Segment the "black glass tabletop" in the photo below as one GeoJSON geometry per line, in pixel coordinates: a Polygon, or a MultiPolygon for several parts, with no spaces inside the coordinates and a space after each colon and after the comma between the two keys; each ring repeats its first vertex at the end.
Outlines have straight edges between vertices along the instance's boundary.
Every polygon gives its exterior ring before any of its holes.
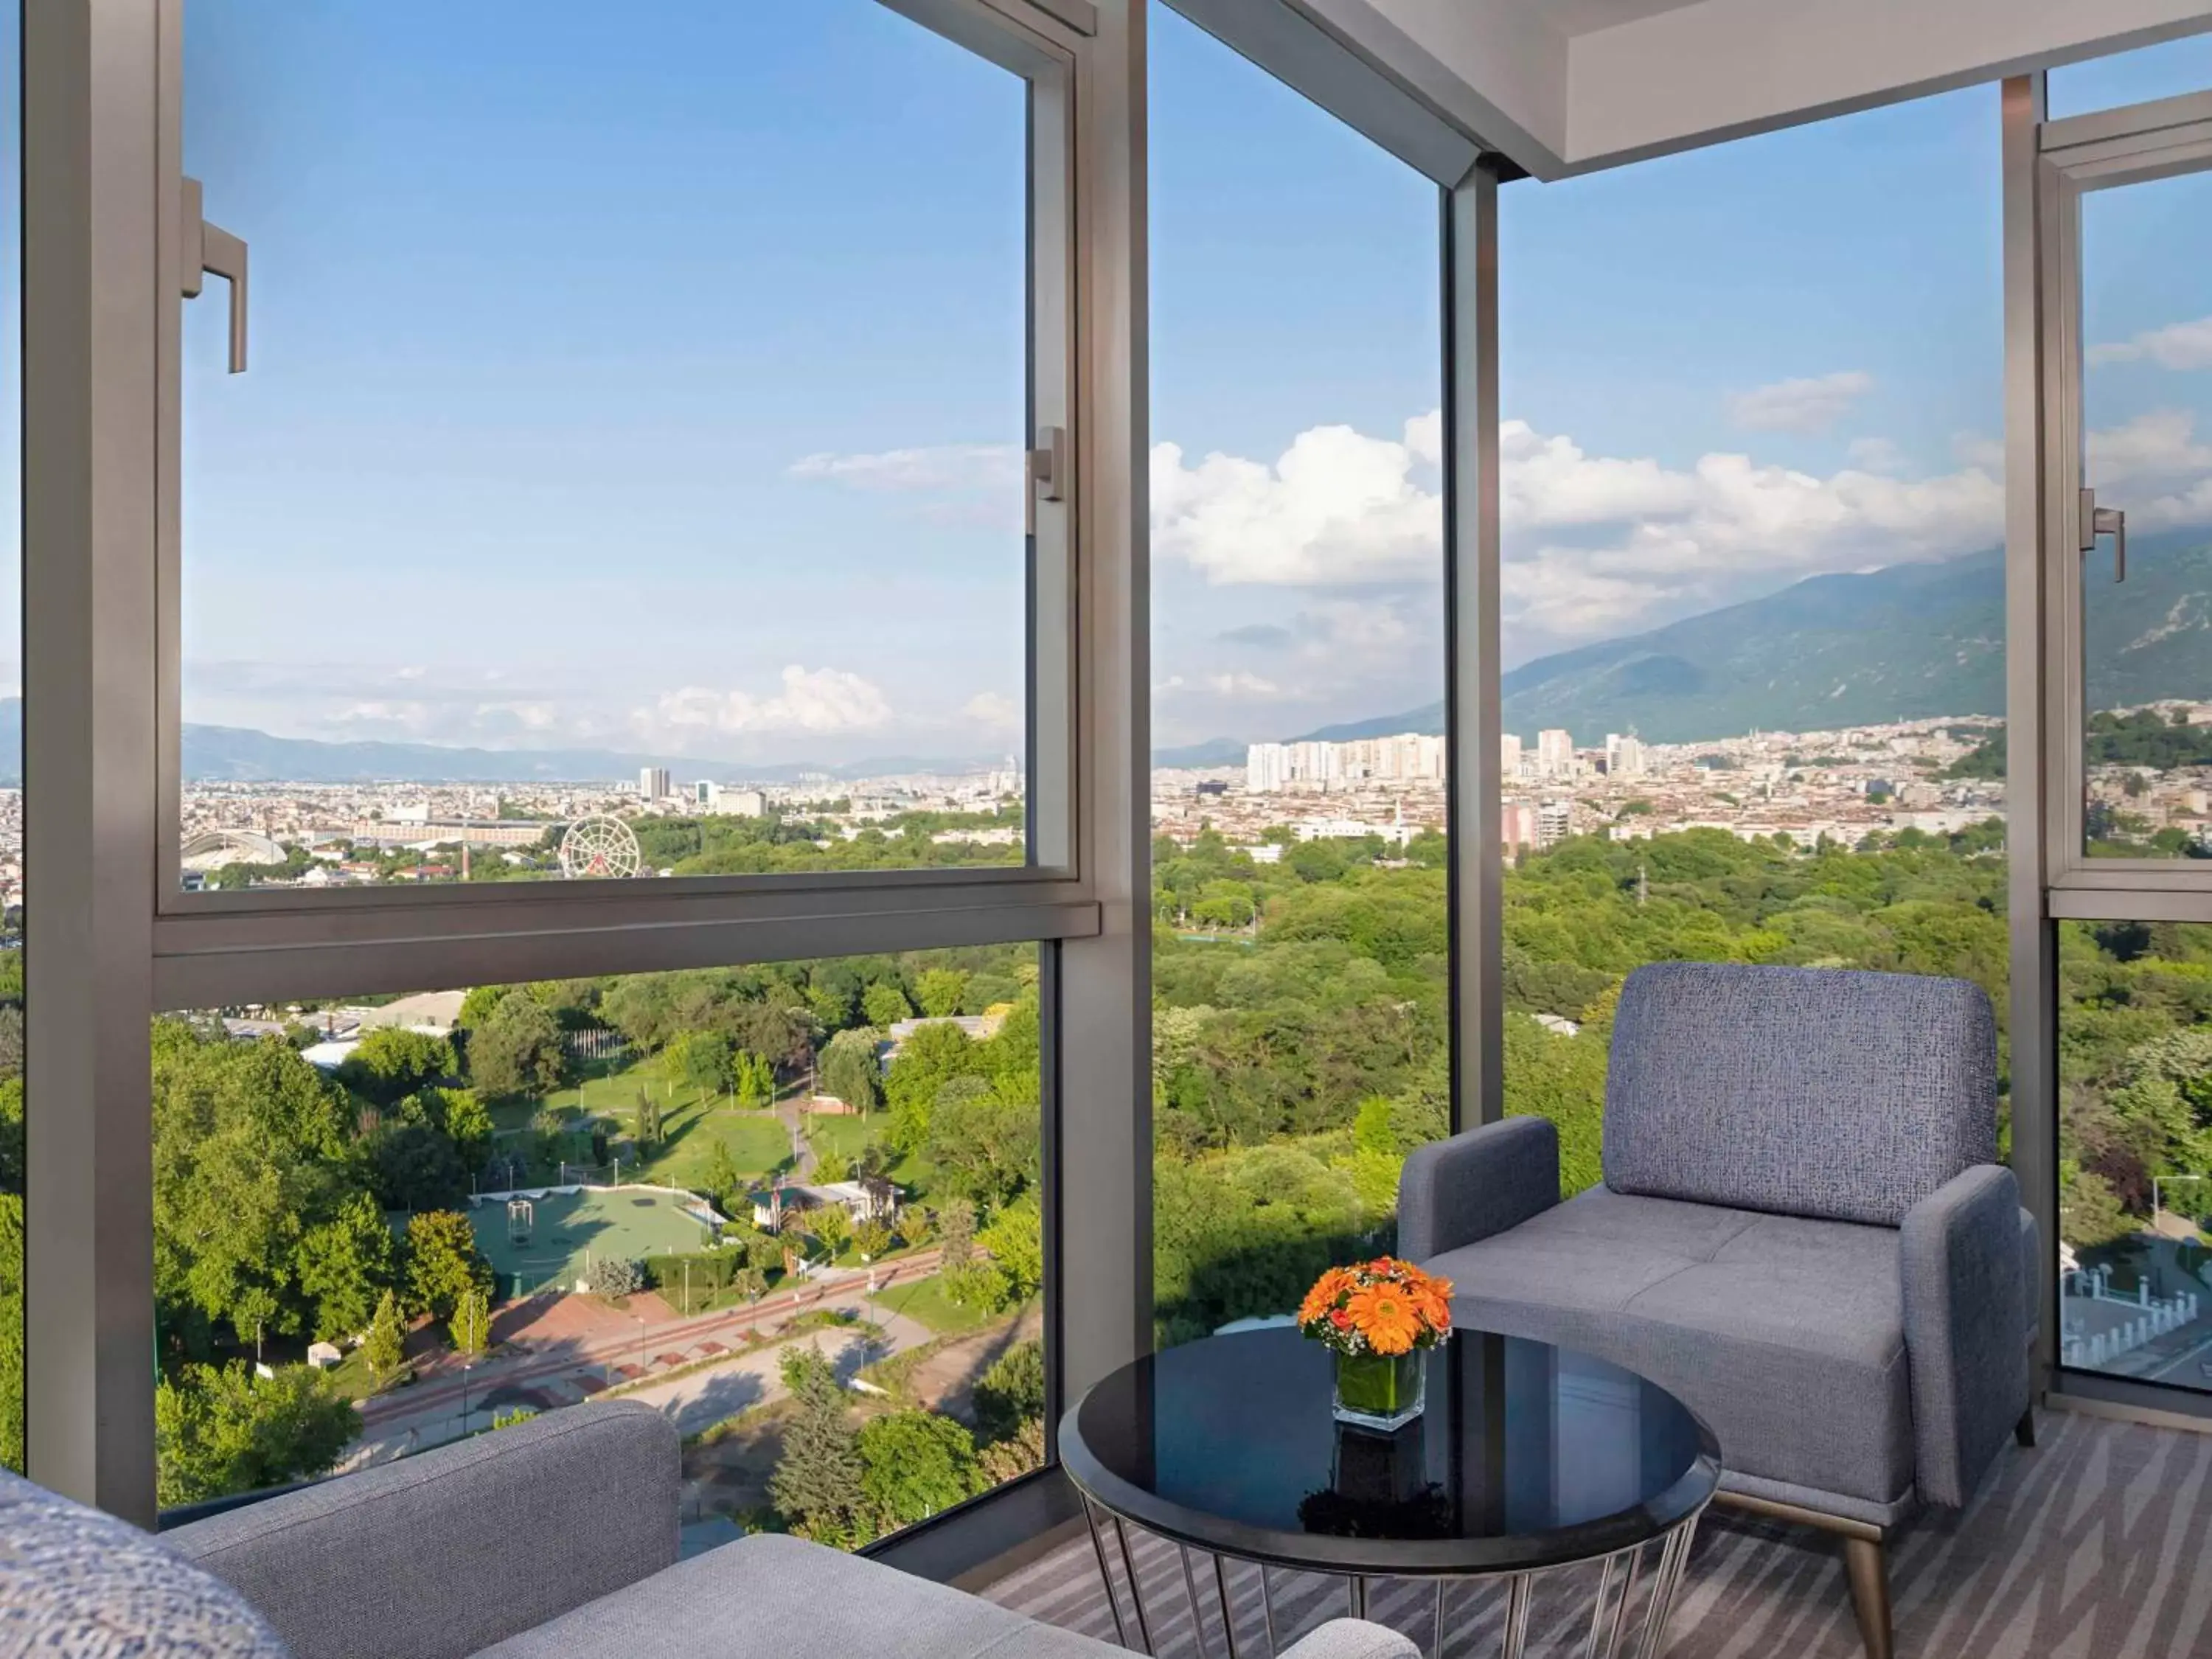
{"type": "Polygon", "coordinates": [[[1534,1341],[1462,1330],[1427,1358],[1426,1410],[1389,1434],[1342,1424],[1332,1416],[1333,1370],[1329,1352],[1288,1327],[1206,1338],[1130,1364],[1094,1386],[1062,1419],[1059,1438],[1064,1468],[1086,1495],[1106,1510],[1175,1540],[1246,1559],[1347,1574],[1480,1573],[1586,1561],[1658,1536],[1709,1500],[1719,1478],[1718,1447],[1709,1430],[1671,1394],[1632,1372],[1587,1355],[1534,1341]]]}

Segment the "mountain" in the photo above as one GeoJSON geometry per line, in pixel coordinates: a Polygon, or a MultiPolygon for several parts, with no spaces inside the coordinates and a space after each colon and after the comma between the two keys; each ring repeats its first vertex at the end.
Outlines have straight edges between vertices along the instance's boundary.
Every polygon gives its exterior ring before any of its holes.
{"type": "MultiPolygon", "coordinates": [[[[678,781],[787,782],[809,772],[846,777],[880,776],[904,772],[965,770],[977,761],[889,757],[834,766],[797,763],[763,765],[592,749],[497,750],[405,743],[333,742],[280,738],[254,729],[188,724],[183,727],[180,756],[183,775],[188,781],[333,784],[383,781],[499,783],[632,780],[646,766],[666,767],[678,781]]],[[[21,776],[21,703],[19,698],[0,699],[0,782],[16,783],[21,776]]]]}
{"type": "MultiPolygon", "coordinates": [[[[1579,746],[1595,746],[1607,732],[1636,732],[1649,742],[1687,742],[1737,734],[1751,729],[1817,730],[1949,714],[2002,714],[2004,710],[2003,571],[2001,551],[1990,550],[1943,562],[1807,579],[1766,597],[1680,620],[1656,629],[1534,659],[1502,676],[1503,729],[1529,738],[1544,727],[1567,727],[1579,746]]],[[[2102,554],[2089,563],[2085,587],[2090,705],[2124,708],[2164,698],[2212,696],[2212,550],[2198,531],[2136,538],[2125,584],[2111,583],[2102,554]]],[[[1324,727],[1304,736],[1330,741],[1444,729],[1441,702],[1397,714],[1324,727]]]]}
{"type": "Polygon", "coordinates": [[[1196,769],[1243,765],[1249,744],[1243,739],[1218,736],[1185,746],[1153,750],[1151,763],[1157,769],[1196,769]]]}

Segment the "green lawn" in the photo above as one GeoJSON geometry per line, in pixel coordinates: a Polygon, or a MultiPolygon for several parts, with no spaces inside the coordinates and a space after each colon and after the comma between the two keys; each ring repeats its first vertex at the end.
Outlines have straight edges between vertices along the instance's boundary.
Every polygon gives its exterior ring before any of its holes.
{"type": "Polygon", "coordinates": [[[872,1299],[885,1310],[910,1317],[938,1334],[961,1334],[978,1329],[1003,1316],[978,1307],[963,1307],[955,1304],[944,1294],[939,1277],[933,1275],[921,1279],[896,1285],[878,1293],[872,1299]]]}
{"type": "Polygon", "coordinates": [[[716,1141],[726,1146],[739,1172],[749,1176],[765,1176],[790,1164],[789,1140],[781,1123],[765,1111],[736,1109],[725,1097],[709,1097],[689,1083],[671,1083],[658,1056],[628,1066],[594,1066],[580,1082],[551,1092],[541,1101],[505,1102],[491,1108],[495,1127],[503,1132],[526,1129],[540,1111],[549,1112],[580,1129],[586,1117],[611,1121],[618,1138],[629,1135],[635,1122],[637,1098],[642,1091],[661,1105],[663,1144],[639,1169],[626,1168],[624,1173],[678,1188],[701,1187],[716,1141]]]}
{"type": "Polygon", "coordinates": [[[664,1117],[662,1150],[647,1160],[641,1173],[647,1179],[681,1188],[702,1185],[716,1141],[726,1146],[739,1172],[748,1175],[766,1175],[790,1163],[789,1138],[781,1121],[768,1114],[720,1107],[702,1112],[696,1105],[664,1117]]]}
{"type": "Polygon", "coordinates": [[[817,1156],[824,1159],[857,1158],[868,1145],[887,1143],[890,1127],[889,1114],[880,1111],[863,1116],[809,1115],[805,1120],[808,1138],[817,1156]]]}

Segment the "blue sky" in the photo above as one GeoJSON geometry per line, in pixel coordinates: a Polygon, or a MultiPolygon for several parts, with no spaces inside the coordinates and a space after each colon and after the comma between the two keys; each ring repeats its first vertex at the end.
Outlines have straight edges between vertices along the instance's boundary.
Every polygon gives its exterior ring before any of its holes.
{"type": "MultiPolygon", "coordinates": [[[[191,0],[185,146],[213,218],[251,239],[255,264],[252,372],[221,374],[221,284],[186,313],[186,717],[311,737],[643,748],[764,760],[1002,752],[1015,745],[1021,692],[1022,85],[869,0],[655,9],[655,27],[580,0],[323,8],[191,0]]],[[[1984,87],[1559,185],[1508,186],[1502,204],[1508,659],[1643,628],[1824,571],[1952,556],[1995,541],[2000,385],[1996,90],[1984,87]]],[[[1152,88],[1156,727],[1160,742],[1276,736],[1425,703],[1443,690],[1436,534],[1437,193],[1427,182],[1156,4],[1152,88]]],[[[2146,478],[2146,512],[2190,523],[2212,454],[2197,351],[2206,189],[2191,179],[2095,204],[2089,265],[2093,418],[2115,488],[2146,478]]],[[[2056,111],[2212,86],[2212,48],[2193,41],[2053,75],[2056,111]]],[[[0,167],[10,240],[15,167],[0,167]]]]}

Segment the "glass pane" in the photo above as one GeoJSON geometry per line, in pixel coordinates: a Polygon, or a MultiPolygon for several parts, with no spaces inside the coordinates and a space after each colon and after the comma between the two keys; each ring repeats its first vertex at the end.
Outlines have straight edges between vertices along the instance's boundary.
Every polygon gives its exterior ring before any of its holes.
{"type": "Polygon", "coordinates": [[[227,374],[224,281],[184,308],[182,848],[185,885],[300,887],[629,872],[680,874],[1018,862],[1023,859],[1026,578],[1020,458],[1027,422],[1027,83],[870,0],[788,5],[537,3],[271,8],[258,0],[189,0],[184,153],[211,220],[251,244],[252,368],[227,374]],[[568,828],[602,821],[564,863],[568,828]]]}
{"type": "Polygon", "coordinates": [[[1985,88],[1851,116],[1558,185],[1501,191],[1502,240],[1518,275],[1503,289],[1504,1058],[1507,1110],[1555,1121],[1570,1193],[1598,1183],[1614,1001],[1628,973],[1650,961],[1696,959],[1963,975],[1983,986],[2005,1020],[2002,315],[1995,218],[1998,131],[1993,93],[1985,88]]]}
{"type": "Polygon", "coordinates": [[[2140,922],[2060,923],[2060,1299],[2062,1362],[2071,1367],[2212,1392],[2212,925],[2140,922]]]}
{"type": "Polygon", "coordinates": [[[659,1407],[685,1435],[683,1524],[688,1550],[768,1526],[855,1547],[1038,1465],[1044,1458],[1037,950],[1025,945],[184,1012],[155,1022],[154,1089],[161,1500],[165,1509],[387,1460],[588,1399],[629,1396],[659,1407]],[[787,1441],[795,1418],[822,1431],[787,1441]]]}
{"type": "Polygon", "coordinates": [[[0,3],[0,1464],[21,1471],[25,1468],[24,1204],[25,1200],[23,922],[25,901],[21,679],[21,7],[0,3]]]}
{"type": "Polygon", "coordinates": [[[1389,1249],[1402,1155],[1448,1126],[1449,1054],[1439,433],[1438,215],[1435,186],[1163,5],[1151,5],[1153,514],[1155,1286],[1161,1340],[1182,1341],[1237,1320],[1288,1316],[1323,1267],[1389,1249]]]}
{"type": "Polygon", "coordinates": [[[2054,118],[2212,89],[2212,38],[2202,34],[2052,69],[2046,78],[2049,114],[2054,118]]]}
{"type": "Polygon", "coordinates": [[[2081,204],[2085,476],[2100,510],[2124,514],[2127,544],[2124,580],[2113,538],[2106,535],[2083,558],[2081,576],[2085,636],[2085,844],[2091,856],[2176,859],[2212,857],[2212,295],[2192,261],[2174,255],[2196,242],[2212,208],[2212,176],[2200,173],[2090,192],[2081,204]]]}

